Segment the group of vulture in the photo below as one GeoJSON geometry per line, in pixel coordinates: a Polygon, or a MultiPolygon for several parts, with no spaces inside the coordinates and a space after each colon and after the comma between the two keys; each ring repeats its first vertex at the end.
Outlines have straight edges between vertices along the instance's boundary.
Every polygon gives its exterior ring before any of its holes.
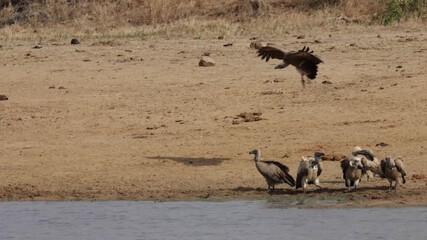
{"type": "MultiPolygon", "coordinates": [[[[402,158],[398,157],[394,158],[390,156],[386,156],[383,160],[379,161],[370,149],[363,149],[357,146],[353,148],[352,155],[341,160],[340,164],[346,189],[344,191],[349,192],[353,188],[357,188],[363,176],[367,176],[368,179],[376,175],[382,178],[386,178],[389,182],[390,188],[396,190],[400,176],[402,179],[402,184],[406,182],[405,178],[406,174],[402,158]]],[[[290,171],[288,167],[276,161],[268,160],[261,160],[261,152],[258,148],[249,152],[249,154],[254,154],[254,160],[257,169],[267,182],[268,190],[274,190],[276,184],[285,183],[297,189],[302,188],[305,194],[308,184],[314,184],[317,188],[321,188],[319,178],[323,170],[322,160],[326,157],[325,153],[317,151],[313,156],[305,157],[303,156],[297,170],[297,175],[296,180],[290,175],[290,171]]]]}
{"type": "MultiPolygon", "coordinates": [[[[390,184],[390,189],[396,189],[400,176],[402,179],[402,184],[406,182],[405,178],[406,174],[404,169],[403,160],[399,157],[395,158],[388,156],[379,162],[378,160],[370,149],[363,149],[359,147],[354,147],[351,157],[347,157],[341,160],[341,165],[346,191],[351,191],[352,188],[357,188],[362,176],[366,175],[368,179],[375,174],[383,178],[387,178],[390,184]]],[[[308,184],[313,184],[320,189],[319,178],[323,170],[322,159],[326,155],[321,152],[315,152],[313,156],[302,158],[298,168],[296,181],[289,173],[290,171],[288,167],[276,161],[260,161],[261,153],[259,149],[255,149],[249,153],[255,155],[254,159],[258,170],[264,177],[267,182],[269,190],[274,190],[275,185],[281,183],[285,183],[297,189],[302,188],[304,193],[308,184]]],[[[286,52],[271,46],[259,47],[257,52],[259,57],[263,60],[278,59],[284,61],[275,67],[277,69],[283,69],[289,65],[293,65],[301,75],[301,82],[303,87],[305,87],[305,76],[312,80],[316,78],[318,70],[318,64],[324,62],[312,53],[308,47],[304,46],[301,50],[286,52]]]]}

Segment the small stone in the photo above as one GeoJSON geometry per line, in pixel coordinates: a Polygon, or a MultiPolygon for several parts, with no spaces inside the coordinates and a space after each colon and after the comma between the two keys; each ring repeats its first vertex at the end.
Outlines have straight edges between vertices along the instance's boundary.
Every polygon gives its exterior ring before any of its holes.
{"type": "Polygon", "coordinates": [[[4,101],[9,99],[8,98],[6,95],[0,95],[0,101],[4,101]]]}
{"type": "Polygon", "coordinates": [[[321,40],[317,40],[317,39],[313,41],[316,43],[322,43],[322,41],[321,40]]]}
{"type": "Polygon", "coordinates": [[[67,89],[65,87],[61,86],[59,87],[57,88],[59,89],[67,89]]]}
{"type": "Polygon", "coordinates": [[[304,39],[305,37],[305,35],[301,35],[297,36],[297,39],[304,39]]]}
{"type": "Polygon", "coordinates": [[[326,80],[321,83],[323,84],[332,84],[332,82],[328,80],[326,80]]]}
{"type": "Polygon", "coordinates": [[[250,43],[250,48],[255,49],[260,49],[262,47],[262,43],[258,41],[254,41],[250,43]]]}
{"type": "Polygon", "coordinates": [[[233,43],[228,43],[223,45],[224,47],[228,47],[233,45],[233,43]]]}
{"type": "Polygon", "coordinates": [[[71,44],[74,45],[80,44],[80,42],[77,38],[73,38],[72,40],[71,38],[71,44]]]}
{"type": "Polygon", "coordinates": [[[48,87],[50,88],[48,89],[53,89],[57,88],[53,85],[48,87]]]}
{"type": "Polygon", "coordinates": [[[385,147],[389,145],[389,144],[382,142],[378,143],[374,146],[379,147],[385,147]]]}
{"type": "Polygon", "coordinates": [[[220,40],[224,39],[224,36],[222,35],[220,36],[218,36],[219,41],[220,40]]]}
{"type": "Polygon", "coordinates": [[[199,62],[199,66],[206,67],[216,66],[215,65],[215,61],[211,58],[207,56],[202,56],[199,62]]]}

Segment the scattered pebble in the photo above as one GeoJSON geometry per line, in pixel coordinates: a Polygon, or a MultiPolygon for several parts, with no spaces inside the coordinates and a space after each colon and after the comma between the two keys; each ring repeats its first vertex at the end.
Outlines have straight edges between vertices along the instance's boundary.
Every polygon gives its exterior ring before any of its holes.
{"type": "Polygon", "coordinates": [[[9,99],[8,98],[6,95],[0,95],[0,101],[4,101],[9,99]]]}
{"type": "Polygon", "coordinates": [[[332,82],[328,80],[326,80],[321,83],[323,84],[332,84],[332,82]]]}
{"type": "Polygon", "coordinates": [[[384,147],[389,146],[389,144],[382,142],[378,143],[374,146],[379,147],[384,147]]]}
{"type": "Polygon", "coordinates": [[[233,46],[233,43],[228,43],[226,44],[222,45],[225,47],[233,46]]]}
{"type": "Polygon", "coordinates": [[[412,176],[412,180],[419,180],[426,179],[427,178],[425,174],[420,173],[418,174],[413,174],[412,176]]]}
{"type": "Polygon", "coordinates": [[[243,121],[246,122],[251,122],[263,120],[263,118],[259,117],[263,114],[260,112],[245,112],[238,114],[237,117],[243,118],[243,121]]]}
{"type": "Polygon", "coordinates": [[[258,41],[254,41],[250,43],[250,48],[254,49],[258,49],[262,47],[262,43],[258,41]]]}
{"type": "Polygon", "coordinates": [[[74,45],[80,44],[80,42],[77,38],[73,38],[72,40],[71,38],[71,44],[74,45]]]}
{"type": "Polygon", "coordinates": [[[206,67],[216,66],[215,65],[215,61],[211,58],[207,56],[202,56],[199,62],[199,66],[206,67]]]}

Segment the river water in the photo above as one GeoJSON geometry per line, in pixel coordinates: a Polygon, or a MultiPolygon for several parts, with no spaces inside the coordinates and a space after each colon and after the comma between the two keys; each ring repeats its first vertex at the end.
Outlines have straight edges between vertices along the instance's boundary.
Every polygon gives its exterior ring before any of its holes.
{"type": "Polygon", "coordinates": [[[32,239],[54,240],[74,239],[121,239],[162,240],[175,239],[189,240],[196,239],[240,239],[244,240],[285,239],[293,240],[306,239],[326,239],[330,240],[339,239],[348,239],[427,240],[427,207],[379,208],[301,208],[293,207],[287,203],[263,201],[240,201],[202,201],[153,202],[147,201],[122,201],[88,202],[84,201],[66,202],[0,202],[0,239],[32,239]]]}

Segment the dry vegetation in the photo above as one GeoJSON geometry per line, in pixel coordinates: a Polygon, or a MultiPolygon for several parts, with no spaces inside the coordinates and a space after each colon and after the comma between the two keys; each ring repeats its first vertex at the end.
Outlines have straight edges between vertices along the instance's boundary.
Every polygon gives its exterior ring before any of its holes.
{"type": "Polygon", "coordinates": [[[220,35],[238,36],[255,34],[260,35],[273,33],[281,36],[291,30],[309,28],[340,23],[375,24],[396,22],[403,19],[418,22],[422,22],[425,16],[426,0],[271,0],[124,0],[118,1],[108,0],[104,1],[98,0],[0,0],[0,30],[2,39],[29,39],[35,40],[66,38],[74,36],[98,38],[107,37],[139,37],[144,38],[148,35],[159,35],[165,37],[174,37],[209,38],[220,35]]]}

